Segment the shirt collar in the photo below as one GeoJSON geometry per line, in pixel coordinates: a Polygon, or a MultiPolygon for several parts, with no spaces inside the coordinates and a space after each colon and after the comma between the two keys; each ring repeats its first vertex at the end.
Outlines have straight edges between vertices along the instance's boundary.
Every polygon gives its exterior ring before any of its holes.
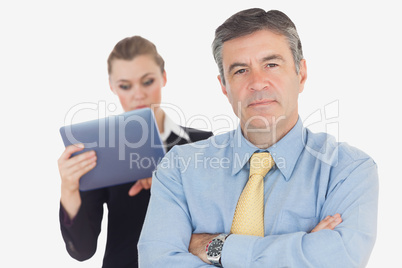
{"type": "Polygon", "coordinates": [[[252,154],[260,149],[244,138],[240,125],[239,125],[235,131],[234,130],[233,138],[230,145],[232,146],[233,150],[232,171],[232,175],[236,174],[243,168],[245,164],[247,164],[252,154]]]}
{"type": "MultiPolygon", "coordinates": [[[[285,180],[288,181],[291,176],[297,161],[304,147],[306,139],[306,129],[304,128],[300,118],[298,120],[294,127],[279,141],[267,149],[271,154],[275,162],[275,166],[279,169],[284,176],[285,180]]],[[[245,139],[239,125],[234,133],[232,142],[233,150],[233,158],[232,175],[238,173],[244,166],[255,151],[261,150],[245,139]]]]}
{"type": "Polygon", "coordinates": [[[190,138],[187,132],[181,127],[172,121],[169,116],[165,113],[164,124],[164,132],[162,133],[160,133],[160,137],[163,142],[167,142],[166,141],[172,132],[173,133],[182,138],[188,141],[190,141],[190,138]]]}

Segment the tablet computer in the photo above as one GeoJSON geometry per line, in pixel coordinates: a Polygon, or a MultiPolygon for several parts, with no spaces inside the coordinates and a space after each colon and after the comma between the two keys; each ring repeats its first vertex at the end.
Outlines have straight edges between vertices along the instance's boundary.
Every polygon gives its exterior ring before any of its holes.
{"type": "Polygon", "coordinates": [[[79,143],[83,143],[85,148],[72,156],[91,150],[95,150],[97,157],[97,166],[80,178],[80,190],[84,191],[107,187],[125,183],[133,182],[139,179],[151,177],[154,170],[165,154],[165,150],[162,142],[160,138],[154,115],[150,108],[146,108],[127,112],[122,114],[61,127],[60,132],[62,138],[65,146],[79,143]]]}

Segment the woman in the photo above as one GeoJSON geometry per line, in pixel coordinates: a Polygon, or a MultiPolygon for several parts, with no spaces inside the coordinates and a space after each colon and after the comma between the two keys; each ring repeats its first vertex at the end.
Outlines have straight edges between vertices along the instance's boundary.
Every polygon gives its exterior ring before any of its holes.
{"type": "MultiPolygon", "coordinates": [[[[102,267],[137,267],[137,243],[146,212],[150,194],[151,178],[147,178],[137,181],[134,185],[127,184],[83,192],[79,192],[79,178],[96,166],[96,155],[94,151],[90,151],[71,157],[72,154],[83,149],[81,145],[77,146],[72,145],[67,147],[59,159],[58,163],[61,180],[60,222],[62,235],[68,252],[74,258],[81,261],[88,259],[96,252],[97,239],[101,229],[101,221],[103,217],[103,205],[107,203],[108,213],[107,243],[102,267]]],[[[164,68],[164,61],[158,53],[154,44],[139,36],[133,36],[122,40],[116,44],[107,61],[110,86],[112,92],[118,96],[124,111],[129,111],[142,108],[149,107],[153,110],[161,136],[167,151],[177,144],[183,144],[211,137],[213,133],[179,126],[172,122],[159,106],[161,102],[161,90],[165,85],[167,80],[164,68]]]]}

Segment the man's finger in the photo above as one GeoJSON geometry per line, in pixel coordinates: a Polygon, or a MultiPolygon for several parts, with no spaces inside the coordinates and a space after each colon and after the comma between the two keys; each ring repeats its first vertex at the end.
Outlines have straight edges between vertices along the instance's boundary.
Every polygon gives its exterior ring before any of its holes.
{"type": "Polygon", "coordinates": [[[342,218],[341,218],[340,214],[335,214],[333,217],[333,221],[329,222],[329,223],[326,229],[328,229],[332,230],[338,225],[342,222],[342,218]]]}
{"type": "Polygon", "coordinates": [[[317,225],[311,232],[311,233],[319,231],[325,229],[333,230],[336,226],[342,222],[342,220],[340,214],[339,215],[338,213],[333,216],[328,216],[325,218],[319,223],[317,225]]]}

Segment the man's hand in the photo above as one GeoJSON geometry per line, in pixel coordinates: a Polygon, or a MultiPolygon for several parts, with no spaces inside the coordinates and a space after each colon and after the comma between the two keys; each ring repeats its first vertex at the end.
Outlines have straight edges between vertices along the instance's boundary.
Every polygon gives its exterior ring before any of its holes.
{"type": "Polygon", "coordinates": [[[189,247],[189,252],[198,257],[203,261],[208,264],[212,264],[208,261],[206,251],[206,247],[211,240],[215,237],[219,235],[217,234],[192,234],[189,247]]]}
{"type": "Polygon", "coordinates": [[[152,177],[148,177],[150,178],[141,179],[137,181],[136,182],[130,189],[128,193],[129,195],[130,196],[134,196],[138,194],[142,189],[150,189],[152,182],[152,177]]]}
{"type": "Polygon", "coordinates": [[[317,225],[311,232],[311,233],[319,231],[325,229],[334,230],[335,227],[342,222],[342,218],[341,217],[338,213],[333,216],[328,216],[325,218],[319,223],[317,225]]]}

